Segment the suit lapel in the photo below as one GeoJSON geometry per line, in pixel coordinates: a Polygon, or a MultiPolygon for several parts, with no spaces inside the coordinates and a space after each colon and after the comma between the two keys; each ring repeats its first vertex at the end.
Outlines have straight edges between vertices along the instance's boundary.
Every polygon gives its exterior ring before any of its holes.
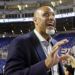
{"type": "Polygon", "coordinates": [[[38,56],[40,60],[43,60],[47,57],[46,56],[40,43],[38,38],[36,36],[34,32],[31,33],[32,37],[31,39],[33,44],[35,44],[33,46],[35,47],[35,51],[38,56]]]}
{"type": "Polygon", "coordinates": [[[40,60],[44,60],[46,57],[41,45],[39,43],[37,47],[36,46],[36,51],[40,59],[40,60]]]}

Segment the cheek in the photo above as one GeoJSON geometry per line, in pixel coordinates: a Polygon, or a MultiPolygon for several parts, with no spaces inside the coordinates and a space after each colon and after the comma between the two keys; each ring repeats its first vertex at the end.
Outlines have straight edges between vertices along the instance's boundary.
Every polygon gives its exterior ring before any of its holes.
{"type": "Polygon", "coordinates": [[[43,24],[41,28],[42,31],[45,32],[46,32],[46,26],[43,24]]]}
{"type": "Polygon", "coordinates": [[[39,27],[40,31],[45,32],[46,30],[46,26],[45,28],[44,24],[40,24],[39,27]]]}
{"type": "Polygon", "coordinates": [[[46,18],[39,18],[39,23],[40,21],[42,25],[43,24],[46,22],[45,19],[46,18]]]}
{"type": "Polygon", "coordinates": [[[41,25],[42,23],[42,28],[44,32],[46,29],[46,22],[44,21],[42,21],[41,25]]]}
{"type": "Polygon", "coordinates": [[[38,22],[40,26],[40,29],[43,31],[47,30],[46,29],[46,22],[45,18],[40,18],[38,22]]]}

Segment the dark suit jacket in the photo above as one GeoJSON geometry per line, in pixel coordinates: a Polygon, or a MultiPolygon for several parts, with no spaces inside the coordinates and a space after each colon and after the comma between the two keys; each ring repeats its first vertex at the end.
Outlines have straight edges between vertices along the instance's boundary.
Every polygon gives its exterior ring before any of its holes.
{"type": "MultiPolygon", "coordinates": [[[[17,37],[17,38],[13,40],[8,49],[8,57],[5,68],[4,75],[48,75],[47,70],[44,63],[44,60],[46,57],[44,53],[40,43],[38,39],[34,33],[33,31],[25,35],[17,37]]],[[[60,75],[64,75],[62,67],[60,63],[57,65],[59,65],[59,69],[60,75]]],[[[55,44],[55,40],[54,41],[53,39],[52,44],[55,44]]]]}

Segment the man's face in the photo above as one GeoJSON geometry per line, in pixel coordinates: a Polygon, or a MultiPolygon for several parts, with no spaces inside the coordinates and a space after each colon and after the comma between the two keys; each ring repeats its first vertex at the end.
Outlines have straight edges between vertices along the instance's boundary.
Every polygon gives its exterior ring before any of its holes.
{"type": "Polygon", "coordinates": [[[36,21],[37,26],[36,27],[39,31],[41,33],[48,34],[51,30],[55,30],[55,15],[53,9],[49,7],[43,7],[45,8],[40,8],[42,9],[38,10],[38,12],[37,16],[38,14],[36,21]]]}

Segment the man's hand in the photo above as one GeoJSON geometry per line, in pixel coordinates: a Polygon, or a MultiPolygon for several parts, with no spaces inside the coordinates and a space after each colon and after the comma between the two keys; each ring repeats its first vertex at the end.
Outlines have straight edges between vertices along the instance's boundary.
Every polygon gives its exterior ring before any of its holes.
{"type": "Polygon", "coordinates": [[[48,69],[50,68],[59,62],[60,58],[58,55],[58,51],[61,46],[69,42],[68,41],[67,39],[64,39],[60,41],[55,44],[52,49],[52,53],[51,51],[50,53],[46,59],[45,60],[45,64],[48,69]]]}

